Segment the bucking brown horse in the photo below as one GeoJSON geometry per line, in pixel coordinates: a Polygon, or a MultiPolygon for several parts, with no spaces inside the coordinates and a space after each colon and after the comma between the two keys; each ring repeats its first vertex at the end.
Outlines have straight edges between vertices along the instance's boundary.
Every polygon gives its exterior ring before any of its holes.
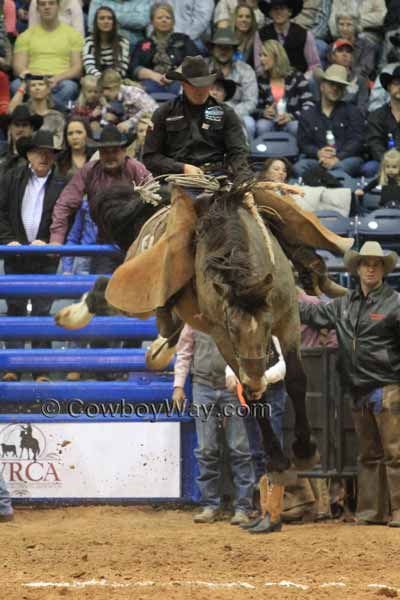
{"type": "MultiPolygon", "coordinates": [[[[311,441],[311,429],[306,414],[304,386],[296,390],[296,377],[291,377],[290,370],[302,370],[299,353],[300,327],[297,295],[292,268],[286,255],[269,227],[242,203],[251,189],[242,187],[216,195],[199,219],[193,207],[193,201],[180,189],[176,189],[173,202],[179,223],[171,223],[171,219],[152,217],[158,227],[156,238],[149,241],[150,229],[147,224],[131,248],[126,262],[118,268],[107,285],[106,299],[115,308],[132,316],[146,318],[154,313],[154,308],[164,305],[166,300],[173,298],[173,311],[181,320],[212,336],[226,361],[232,368],[243,385],[248,401],[265,390],[264,375],[267,367],[272,335],[278,336],[288,367],[288,393],[292,401],[295,414],[295,453],[303,459],[314,457],[317,453],[315,444],[311,441]],[[193,240],[193,227],[196,223],[196,234],[193,240]],[[164,257],[164,262],[156,261],[159,256],[164,257]],[[177,229],[182,234],[176,238],[177,229]]],[[[268,419],[259,417],[259,422],[266,452],[270,459],[268,467],[269,471],[282,472],[289,468],[290,462],[283,452],[268,419]]],[[[66,326],[66,308],[58,316],[58,323],[66,326]]]]}

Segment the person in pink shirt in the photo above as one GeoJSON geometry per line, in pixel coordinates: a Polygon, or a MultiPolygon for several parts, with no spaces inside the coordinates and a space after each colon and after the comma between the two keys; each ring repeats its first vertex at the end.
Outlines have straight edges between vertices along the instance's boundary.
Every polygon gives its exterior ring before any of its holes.
{"type": "Polygon", "coordinates": [[[245,420],[239,411],[241,407],[236,391],[236,377],[230,373],[226,374],[226,364],[213,339],[209,336],[185,325],[179,338],[177,355],[174,371],[174,386],[173,399],[176,406],[182,407],[185,400],[184,385],[190,370],[192,375],[193,389],[193,401],[189,413],[194,417],[197,437],[197,446],[195,453],[199,468],[198,484],[203,510],[193,518],[195,523],[212,523],[220,518],[222,505],[223,455],[220,441],[222,432],[228,449],[233,482],[233,500],[234,514],[230,522],[233,526],[248,523],[248,516],[252,508],[253,488],[255,484],[255,477],[245,420]]]}
{"type": "MultiPolygon", "coordinates": [[[[325,330],[318,330],[304,324],[301,324],[301,349],[322,346],[336,348],[338,347],[336,332],[333,330],[329,331],[325,330]]],[[[298,298],[299,302],[311,304],[324,304],[325,302],[319,297],[307,295],[304,291],[298,288],[298,298]]]]}

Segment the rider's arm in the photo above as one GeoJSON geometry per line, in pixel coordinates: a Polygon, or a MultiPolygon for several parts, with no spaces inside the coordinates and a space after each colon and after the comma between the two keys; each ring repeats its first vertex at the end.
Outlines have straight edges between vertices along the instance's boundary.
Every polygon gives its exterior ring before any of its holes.
{"type": "Polygon", "coordinates": [[[168,156],[167,140],[168,135],[166,127],[166,119],[168,115],[167,111],[168,107],[162,106],[154,112],[152,116],[152,126],[148,129],[145,140],[143,152],[143,162],[147,169],[155,176],[167,174],[182,174],[184,171],[184,163],[176,160],[168,156]]]}
{"type": "Polygon", "coordinates": [[[183,329],[178,340],[176,360],[174,367],[174,388],[178,387],[183,388],[190,369],[194,348],[194,333],[192,328],[186,324],[183,329]]]}

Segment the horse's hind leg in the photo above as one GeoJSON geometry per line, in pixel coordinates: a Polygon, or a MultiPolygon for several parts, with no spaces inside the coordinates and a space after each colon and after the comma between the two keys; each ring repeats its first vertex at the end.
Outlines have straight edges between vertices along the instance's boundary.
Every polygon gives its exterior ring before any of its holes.
{"type": "Polygon", "coordinates": [[[317,447],[315,443],[311,438],[311,427],[307,416],[306,405],[306,400],[307,380],[301,360],[297,351],[290,351],[285,358],[287,368],[285,382],[287,392],[291,400],[295,415],[295,440],[292,447],[295,457],[303,461],[314,457],[314,463],[318,456],[317,447]]]}

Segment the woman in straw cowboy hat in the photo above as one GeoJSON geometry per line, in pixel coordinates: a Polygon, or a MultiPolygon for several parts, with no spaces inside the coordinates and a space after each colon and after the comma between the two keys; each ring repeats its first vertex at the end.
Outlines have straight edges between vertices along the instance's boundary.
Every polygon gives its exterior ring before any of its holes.
{"type": "Polygon", "coordinates": [[[336,329],[338,340],[341,376],[351,395],[353,404],[353,418],[360,445],[358,485],[357,524],[387,524],[393,527],[400,527],[400,311],[399,295],[383,279],[396,268],[397,254],[393,252],[385,254],[378,242],[369,241],[364,244],[359,252],[349,251],[345,254],[344,262],[349,273],[358,277],[359,283],[356,289],[326,305],[300,304],[300,312],[302,323],[318,328],[336,329]]]}

